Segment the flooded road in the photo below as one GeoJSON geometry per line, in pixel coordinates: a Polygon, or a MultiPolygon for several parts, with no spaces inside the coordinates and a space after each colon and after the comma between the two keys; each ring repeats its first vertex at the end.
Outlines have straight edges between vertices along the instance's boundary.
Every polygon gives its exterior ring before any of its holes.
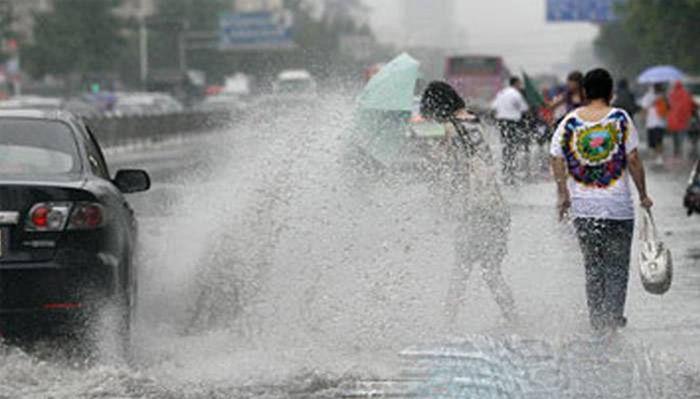
{"type": "Polygon", "coordinates": [[[650,190],[657,202],[659,224],[676,256],[676,284],[665,298],[645,295],[635,271],[630,282],[629,329],[610,341],[593,338],[588,332],[581,258],[571,229],[555,222],[553,185],[540,177],[507,191],[513,221],[503,273],[514,291],[519,319],[506,324],[477,270],[468,283],[465,303],[455,325],[445,323],[444,305],[454,263],[454,224],[445,219],[431,183],[401,176],[374,182],[348,172],[344,159],[346,129],[351,123],[350,102],[329,97],[312,116],[296,108],[272,117],[252,118],[216,135],[132,151],[113,151],[113,163],[150,168],[156,182],[152,192],[132,198],[141,223],[142,248],[139,304],[131,362],[110,355],[108,344],[97,361],[87,365],[72,357],[57,355],[50,343],[32,353],[4,347],[0,355],[0,398],[287,398],[367,396],[385,394],[418,397],[538,398],[700,398],[700,382],[695,371],[700,365],[700,327],[695,314],[700,297],[700,260],[697,247],[700,222],[686,217],[680,205],[686,178],[681,172],[651,171],[650,190]]]}

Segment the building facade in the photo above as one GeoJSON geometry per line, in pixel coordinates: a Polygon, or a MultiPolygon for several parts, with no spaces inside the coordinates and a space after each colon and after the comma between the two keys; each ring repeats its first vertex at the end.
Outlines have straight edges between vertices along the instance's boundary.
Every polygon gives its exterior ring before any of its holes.
{"type": "Polygon", "coordinates": [[[457,17],[457,4],[455,0],[403,0],[402,8],[403,12],[404,41],[407,46],[415,47],[451,48],[459,46],[458,40],[457,17]]]}
{"type": "Polygon", "coordinates": [[[283,9],[283,0],[236,0],[235,5],[235,10],[238,12],[244,12],[242,13],[261,11],[277,11],[283,9]]]}

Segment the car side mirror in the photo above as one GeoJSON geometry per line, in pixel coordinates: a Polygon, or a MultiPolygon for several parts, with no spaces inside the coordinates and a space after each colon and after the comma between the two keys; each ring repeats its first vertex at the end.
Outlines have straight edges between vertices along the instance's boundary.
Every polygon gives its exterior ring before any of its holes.
{"type": "Polygon", "coordinates": [[[113,181],[116,186],[121,192],[126,194],[142,192],[149,190],[151,186],[151,181],[148,173],[142,170],[119,170],[116,175],[113,181]]]}

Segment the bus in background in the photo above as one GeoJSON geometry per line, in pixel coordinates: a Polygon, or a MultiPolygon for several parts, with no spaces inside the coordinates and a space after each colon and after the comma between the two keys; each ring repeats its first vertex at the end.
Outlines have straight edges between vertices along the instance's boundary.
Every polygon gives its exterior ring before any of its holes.
{"type": "Polygon", "coordinates": [[[466,98],[488,102],[492,101],[500,90],[504,88],[509,75],[509,73],[501,57],[493,56],[472,56],[457,56],[449,57],[446,61],[446,67],[445,78],[462,96],[466,98]]]}

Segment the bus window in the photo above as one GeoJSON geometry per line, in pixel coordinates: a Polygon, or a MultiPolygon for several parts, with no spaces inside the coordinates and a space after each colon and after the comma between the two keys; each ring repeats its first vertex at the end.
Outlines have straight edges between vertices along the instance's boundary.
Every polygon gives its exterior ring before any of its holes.
{"type": "Polygon", "coordinates": [[[503,88],[508,73],[504,65],[502,58],[490,56],[458,56],[448,58],[446,64],[446,80],[464,97],[468,99],[486,102],[493,100],[499,91],[503,88]]]}

